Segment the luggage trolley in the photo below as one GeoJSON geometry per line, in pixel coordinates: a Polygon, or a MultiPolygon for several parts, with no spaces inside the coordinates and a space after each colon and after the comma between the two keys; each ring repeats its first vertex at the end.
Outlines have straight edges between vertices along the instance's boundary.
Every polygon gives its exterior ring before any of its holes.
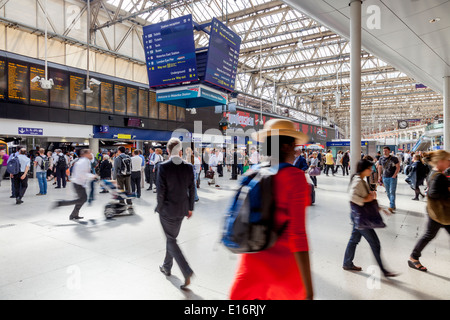
{"type": "Polygon", "coordinates": [[[104,214],[107,219],[113,218],[115,216],[124,216],[131,215],[135,214],[133,206],[125,203],[121,203],[120,201],[126,201],[127,199],[131,199],[135,198],[134,196],[127,194],[124,190],[120,190],[113,181],[109,180],[101,180],[100,182],[101,186],[107,190],[112,196],[112,199],[117,201],[110,201],[105,207],[104,214]]]}

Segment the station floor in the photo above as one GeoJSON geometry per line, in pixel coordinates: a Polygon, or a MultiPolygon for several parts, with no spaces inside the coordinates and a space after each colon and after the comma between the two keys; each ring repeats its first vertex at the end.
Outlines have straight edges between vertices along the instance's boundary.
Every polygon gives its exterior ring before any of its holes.
{"type": "MultiPolygon", "coordinates": [[[[143,191],[143,197],[134,201],[136,215],[106,220],[103,214],[104,205],[111,200],[110,194],[100,194],[97,186],[96,199],[92,205],[83,207],[81,213],[85,218],[82,223],[73,222],[68,219],[72,207],[49,210],[53,200],[74,197],[70,182],[66,189],[56,189],[49,183],[47,196],[36,196],[38,187],[36,179],[31,179],[22,205],[16,205],[14,199],[10,199],[10,181],[4,180],[0,188],[0,300],[46,299],[59,300],[83,299],[120,300],[137,299],[160,300],[227,300],[239,257],[229,252],[219,243],[223,216],[237,182],[229,180],[229,172],[219,180],[220,188],[209,187],[204,179],[198,192],[201,201],[196,203],[193,217],[183,222],[178,241],[195,274],[189,290],[179,290],[183,277],[175,262],[171,277],[166,277],[158,270],[165,253],[165,240],[158,217],[154,212],[156,195],[151,191],[143,191]]],[[[389,269],[399,273],[399,277],[387,279],[380,275],[367,242],[363,239],[357,248],[355,264],[363,267],[363,272],[349,272],[342,269],[343,256],[351,230],[347,189],[348,177],[319,175],[315,204],[307,209],[307,223],[315,299],[322,300],[450,300],[450,237],[443,229],[425,249],[421,261],[430,270],[426,273],[410,269],[406,263],[410,252],[426,227],[425,201],[412,201],[413,192],[404,181],[404,175],[400,175],[397,193],[397,213],[384,219],[388,227],[376,230],[381,240],[383,260],[389,269]]],[[[388,204],[384,188],[379,188],[378,200],[383,206],[388,204]]]]}

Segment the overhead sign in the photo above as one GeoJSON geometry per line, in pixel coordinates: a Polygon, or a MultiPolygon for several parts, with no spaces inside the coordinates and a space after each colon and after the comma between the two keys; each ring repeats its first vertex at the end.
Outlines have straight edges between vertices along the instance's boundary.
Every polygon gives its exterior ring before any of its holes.
{"type": "Polygon", "coordinates": [[[19,134],[28,135],[43,135],[43,129],[41,128],[31,128],[20,127],[18,128],[18,132],[19,134]]]}
{"type": "Polygon", "coordinates": [[[213,18],[211,25],[210,39],[205,77],[205,81],[230,91],[234,91],[235,87],[235,81],[239,59],[241,39],[238,35],[217,19],[213,18]]]}
{"type": "Polygon", "coordinates": [[[214,106],[218,104],[226,105],[228,101],[228,96],[224,93],[201,84],[197,84],[163,89],[156,90],[156,99],[158,102],[169,103],[176,106],[188,108],[191,107],[205,107],[214,106]]]}
{"type": "Polygon", "coordinates": [[[159,23],[143,27],[143,39],[150,87],[154,87],[185,82],[198,80],[198,75],[197,71],[192,15],[184,16],[159,23]]]}

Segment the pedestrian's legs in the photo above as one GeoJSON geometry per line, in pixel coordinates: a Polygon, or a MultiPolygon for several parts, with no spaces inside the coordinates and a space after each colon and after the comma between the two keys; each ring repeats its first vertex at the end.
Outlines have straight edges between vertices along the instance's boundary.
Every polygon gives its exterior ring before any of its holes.
{"type": "Polygon", "coordinates": [[[397,182],[397,178],[391,178],[392,180],[390,188],[390,199],[389,197],[390,203],[390,207],[394,209],[396,208],[395,199],[396,201],[396,196],[397,182]]]}
{"type": "Polygon", "coordinates": [[[364,230],[360,230],[361,235],[367,240],[371,248],[377,262],[380,268],[383,273],[386,273],[386,270],[383,265],[381,257],[381,247],[379,239],[374,229],[366,229],[364,230]]]}
{"type": "Polygon", "coordinates": [[[310,176],[311,179],[315,187],[317,187],[317,177],[315,176],[310,176]]]}
{"type": "Polygon", "coordinates": [[[177,237],[179,233],[183,219],[183,218],[174,219],[170,219],[160,214],[160,221],[167,240],[166,243],[166,254],[163,265],[164,269],[170,272],[172,268],[173,264],[173,258],[176,261],[185,278],[187,278],[191,276],[193,272],[186,260],[182,252],[177,243],[177,237]]]}
{"type": "MultiPolygon", "coordinates": [[[[387,196],[390,202],[391,203],[391,190],[392,178],[388,178],[384,177],[383,180],[384,188],[385,186],[387,196]]],[[[391,205],[390,203],[390,208],[395,208],[391,206],[391,205]]]]}
{"type": "Polygon", "coordinates": [[[78,198],[75,203],[75,206],[70,216],[71,219],[80,217],[79,216],[79,212],[81,208],[87,200],[88,196],[87,195],[86,189],[82,186],[77,184],[74,184],[74,187],[77,194],[78,198]]]}
{"type": "Polygon", "coordinates": [[[44,180],[46,184],[46,179],[45,177],[46,173],[44,172],[37,172],[36,175],[38,181],[39,189],[39,194],[43,195],[45,194],[44,185],[44,180]]]}
{"type": "MultiPolygon", "coordinates": [[[[431,240],[433,240],[442,226],[442,225],[428,217],[428,220],[427,229],[425,233],[419,241],[418,241],[411,254],[411,257],[416,260],[417,260],[421,257],[421,253],[431,240]]],[[[450,226],[446,226],[446,230],[450,233],[450,226]]]]}
{"type": "Polygon", "coordinates": [[[199,175],[196,171],[194,175],[195,192],[195,201],[199,200],[197,192],[197,185],[198,175],[199,175]]]}
{"type": "Polygon", "coordinates": [[[343,266],[346,267],[350,268],[354,266],[353,261],[355,254],[356,248],[359,243],[361,238],[361,232],[354,227],[353,228],[352,233],[348,243],[347,246],[344,257],[343,266]]]}

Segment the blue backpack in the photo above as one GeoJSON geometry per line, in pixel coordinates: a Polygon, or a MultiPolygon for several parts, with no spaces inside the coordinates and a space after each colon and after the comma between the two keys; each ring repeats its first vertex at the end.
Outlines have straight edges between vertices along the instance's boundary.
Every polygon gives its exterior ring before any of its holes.
{"type": "Polygon", "coordinates": [[[12,156],[12,158],[10,158],[7,164],[7,170],[10,174],[15,175],[19,173],[20,173],[20,162],[18,157],[16,156],[12,156]]]}
{"type": "Polygon", "coordinates": [[[247,253],[258,252],[269,248],[274,245],[276,241],[286,227],[286,222],[279,230],[275,230],[274,222],[275,200],[273,197],[273,177],[282,169],[293,165],[286,163],[282,163],[278,167],[264,166],[248,171],[240,182],[240,186],[232,200],[232,203],[225,217],[224,229],[221,241],[226,248],[234,253],[247,253]]]}

